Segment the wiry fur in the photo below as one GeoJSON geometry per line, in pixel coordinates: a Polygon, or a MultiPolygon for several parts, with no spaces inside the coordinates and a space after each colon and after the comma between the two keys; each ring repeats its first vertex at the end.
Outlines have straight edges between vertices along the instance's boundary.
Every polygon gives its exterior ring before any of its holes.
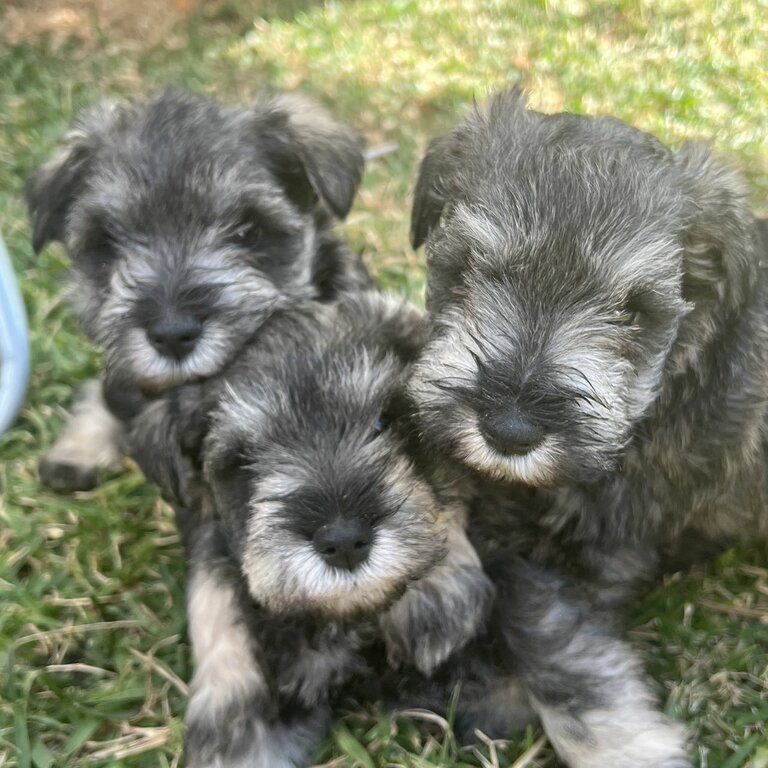
{"type": "MultiPolygon", "coordinates": [[[[330,719],[328,706],[308,695],[302,699],[313,703],[305,707],[300,696],[293,707],[280,707],[274,690],[275,680],[259,639],[269,638],[287,662],[300,664],[304,658],[313,656],[316,650],[293,637],[295,627],[287,625],[282,633],[253,606],[220,525],[215,521],[195,516],[194,531],[189,540],[190,558],[187,612],[196,669],[190,688],[185,745],[186,762],[192,768],[288,768],[303,764],[309,751],[325,732],[330,719]]],[[[344,656],[356,650],[356,638],[326,638],[321,631],[313,639],[321,646],[335,639],[340,641],[334,652],[344,656]]]]}
{"type": "MultiPolygon", "coordinates": [[[[474,511],[479,520],[509,500],[506,526],[528,541],[512,550],[548,568],[558,567],[564,587],[544,588],[546,610],[525,610],[507,636],[523,670],[522,679],[556,748],[571,766],[686,765],[681,736],[656,712],[611,614],[642,583],[668,564],[766,533],[766,387],[768,380],[767,280],[763,263],[768,245],[768,227],[749,213],[744,185],[737,174],[698,145],[673,152],[652,137],[611,118],[540,114],[527,109],[518,91],[498,95],[449,134],[434,141],[423,161],[415,194],[411,233],[414,246],[426,243],[431,334],[408,386],[427,443],[441,448],[488,480],[488,499],[474,511]],[[536,436],[517,453],[503,448],[492,431],[506,420],[536,436]],[[538,488],[535,498],[518,504],[521,483],[538,488]]],[[[522,594],[512,578],[498,593],[522,594]]]]}
{"type": "MultiPolygon", "coordinates": [[[[331,232],[331,216],[346,217],[363,173],[363,139],[357,132],[332,120],[320,107],[298,96],[284,95],[265,98],[252,107],[226,106],[198,95],[167,89],[142,102],[98,104],[80,115],[69,135],[66,149],[31,175],[26,191],[33,222],[33,245],[38,251],[51,239],[64,242],[72,262],[71,299],[85,332],[105,351],[105,400],[119,418],[130,418],[150,397],[180,384],[206,378],[221,370],[273,310],[307,299],[330,300],[345,291],[369,287],[370,279],[360,260],[343,247],[331,232]],[[153,344],[152,335],[161,324],[183,317],[198,325],[200,334],[193,348],[180,359],[153,344]]],[[[60,461],[52,454],[41,468],[43,479],[56,483],[60,461]]]]}
{"type": "Polygon", "coordinates": [[[412,458],[411,432],[398,410],[403,377],[423,340],[424,324],[420,313],[402,302],[370,291],[330,304],[309,302],[272,315],[229,368],[202,384],[182,388],[147,408],[132,425],[131,452],[172,498],[193,504],[192,518],[180,517],[190,553],[189,620],[197,666],[188,716],[187,760],[191,766],[239,765],[245,754],[257,765],[305,765],[307,744],[294,733],[297,728],[317,740],[333,700],[353,678],[365,678],[373,646],[387,648],[379,657],[429,673],[473,639],[486,616],[493,590],[463,530],[468,498],[461,485],[448,484],[412,458]],[[368,558],[351,570],[327,564],[312,542],[324,525],[361,521],[373,531],[368,558]],[[234,685],[225,658],[242,671],[234,685]]]}
{"type": "Polygon", "coordinates": [[[428,296],[433,331],[409,385],[427,435],[467,464],[494,479],[549,487],[558,500],[548,515],[553,527],[570,528],[576,538],[674,543],[685,528],[727,543],[765,529],[764,390],[768,377],[768,327],[764,320],[767,283],[759,260],[766,250],[759,225],[747,210],[744,186],[736,174],[696,145],[674,153],[649,136],[612,119],[540,114],[526,110],[519,93],[501,94],[445,138],[435,141],[423,164],[416,195],[412,232],[415,245],[427,238],[428,296]],[[523,456],[506,456],[490,447],[476,425],[482,415],[514,408],[543,429],[543,442],[523,456]]]}
{"type": "MultiPolygon", "coordinates": [[[[499,596],[491,622],[500,637],[493,639],[501,668],[513,671],[512,679],[524,689],[531,710],[537,714],[550,740],[564,763],[572,768],[598,768],[611,765],[620,768],[684,768],[688,765],[683,728],[671,722],[657,710],[655,693],[646,682],[638,659],[622,636],[618,621],[592,596],[590,587],[547,564],[546,569],[518,558],[515,548],[497,553],[485,563],[499,596]]],[[[509,680],[497,675],[488,681],[488,694],[509,686],[509,680]]],[[[503,709],[488,723],[479,718],[479,727],[489,730],[503,721],[503,709]]],[[[482,658],[486,651],[481,643],[474,649],[482,658]]],[[[511,711],[515,718],[521,717],[519,704],[511,711]]],[[[469,708],[473,716],[488,714],[469,708]]]]}
{"type": "MultiPolygon", "coordinates": [[[[540,717],[565,760],[577,768],[608,765],[678,768],[686,764],[681,732],[657,713],[633,655],[608,619],[592,611],[591,597],[559,576],[535,569],[517,556],[532,551],[525,532],[505,529],[514,504],[461,480],[451,465],[436,462],[413,439],[407,412],[401,412],[400,385],[423,339],[423,325],[414,311],[373,293],[330,306],[309,305],[273,316],[236,363],[202,389],[194,388],[167,428],[159,429],[137,455],[141,463],[160,464],[174,449],[156,438],[160,433],[190,447],[206,432],[201,456],[210,493],[208,515],[185,528],[191,547],[189,598],[190,632],[198,664],[188,716],[187,759],[191,765],[305,765],[309,750],[323,735],[335,701],[353,695],[368,700],[380,696],[395,706],[423,705],[442,710],[459,684],[457,723],[470,739],[476,729],[503,738],[540,717]],[[339,515],[377,521],[371,561],[352,573],[334,572],[313,553],[309,539],[318,526],[339,515]],[[193,402],[198,413],[213,409],[203,429],[191,419],[193,402]],[[494,587],[500,592],[487,627],[483,629],[494,587]],[[471,544],[463,528],[466,507],[472,511],[471,544]],[[475,547],[481,552],[494,586],[482,571],[475,547]],[[596,656],[603,660],[602,676],[590,668],[596,656]],[[240,672],[234,685],[231,666],[219,667],[224,658],[240,672]]],[[[520,505],[520,516],[536,508],[534,503],[520,505]]]]}
{"type": "Polygon", "coordinates": [[[183,524],[190,550],[189,620],[198,665],[188,715],[187,756],[191,765],[300,764],[324,731],[335,700],[352,696],[368,700],[381,697],[392,705],[444,708],[455,686],[461,686],[456,722],[469,739],[477,728],[501,739],[541,717],[565,759],[578,768],[608,764],[620,755],[626,766],[684,766],[683,740],[678,730],[657,713],[636,661],[612,625],[592,609],[591,598],[550,573],[541,573],[518,558],[534,551],[525,529],[508,531],[509,515],[535,513],[535,499],[516,508],[508,499],[463,481],[452,465],[435,461],[413,439],[407,413],[400,413],[399,387],[424,337],[418,315],[372,293],[329,306],[311,304],[272,316],[233,366],[203,385],[183,389],[145,411],[152,428],[132,432],[134,454],[142,465],[176,478],[165,493],[192,500],[200,490],[196,463],[202,460],[211,494],[207,515],[183,524]],[[319,525],[338,515],[377,519],[377,537],[367,565],[352,573],[334,572],[312,552],[310,538],[319,525]],[[588,676],[595,655],[612,661],[603,677],[588,676]],[[486,631],[482,630],[494,588],[500,592],[486,631]],[[466,508],[471,507],[470,544],[463,530],[466,508]],[[483,554],[493,585],[483,573],[475,547],[483,554]],[[382,430],[381,414],[393,422],[382,430]],[[240,671],[233,686],[232,664],[240,671]]]}

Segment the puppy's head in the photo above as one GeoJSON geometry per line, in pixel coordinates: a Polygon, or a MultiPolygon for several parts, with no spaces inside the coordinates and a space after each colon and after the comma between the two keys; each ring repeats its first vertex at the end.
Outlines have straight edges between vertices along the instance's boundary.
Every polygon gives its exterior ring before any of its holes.
{"type": "Polygon", "coordinates": [[[155,391],[218,372],[271,309],[288,301],[312,296],[318,237],[330,213],[343,218],[350,208],[363,171],[363,142],[359,133],[336,123],[316,105],[288,95],[267,99],[251,108],[227,107],[200,96],[168,89],[144,102],[98,105],[81,116],[69,136],[68,147],[31,176],[26,191],[33,222],[33,245],[38,251],[50,240],[64,241],[72,260],[74,305],[87,333],[106,349],[108,366],[120,368],[120,378],[155,391]]]}
{"type": "Polygon", "coordinates": [[[696,147],[674,154],[653,138],[614,119],[558,115],[547,116],[527,110],[518,91],[497,96],[485,110],[478,110],[453,132],[433,142],[423,162],[416,190],[411,231],[414,247],[426,242],[431,337],[414,369],[409,388],[428,436],[480,471],[500,479],[547,485],[568,477],[586,479],[615,465],[639,420],[653,408],[666,377],[690,364],[728,314],[738,310],[754,282],[756,255],[740,180],[696,147]]]}
{"type": "Polygon", "coordinates": [[[338,617],[377,609],[395,599],[412,579],[416,579],[444,555],[446,510],[441,510],[432,488],[411,461],[397,406],[400,382],[423,334],[422,318],[401,302],[365,293],[338,306],[327,306],[302,317],[293,314],[269,329],[270,345],[253,349],[229,379],[227,390],[213,418],[205,452],[206,470],[218,511],[224,520],[254,598],[274,611],[310,611],[338,617]]]}

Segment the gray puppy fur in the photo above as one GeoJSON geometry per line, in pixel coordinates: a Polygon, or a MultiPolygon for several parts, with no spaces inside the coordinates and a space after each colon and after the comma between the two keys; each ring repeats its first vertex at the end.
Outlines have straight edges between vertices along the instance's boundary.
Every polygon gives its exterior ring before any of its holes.
{"type": "Polygon", "coordinates": [[[505,524],[511,511],[506,499],[494,503],[449,463],[434,460],[416,438],[400,393],[403,380],[424,339],[424,321],[411,307],[371,292],[328,305],[309,303],[273,314],[230,368],[198,385],[188,385],[153,403],[132,425],[132,453],[169,495],[204,503],[205,513],[178,511],[189,554],[188,616],[196,665],[187,717],[186,757],[191,766],[305,766],[308,754],[326,732],[335,700],[383,698],[398,707],[419,705],[442,710],[459,684],[457,723],[470,739],[476,727],[496,737],[508,737],[541,714],[567,760],[574,766],[596,765],[583,741],[597,734],[601,757],[621,767],[626,743],[634,739],[650,764],[681,737],[650,706],[652,699],[632,655],[604,618],[584,610],[582,595],[559,576],[537,570],[515,556],[532,548],[505,524]],[[336,563],[325,534],[343,526],[367,552],[357,567],[336,563]],[[564,674],[578,689],[578,698],[560,703],[578,707],[576,716],[540,705],[537,698],[560,694],[564,674]],[[467,507],[474,510],[471,537],[486,557],[491,585],[463,529],[467,507]],[[601,669],[590,673],[578,664],[585,648],[601,657],[601,669]],[[481,631],[495,585],[500,594],[486,632],[481,631]],[[547,675],[529,673],[531,662],[547,664],[547,675]],[[608,708],[619,725],[606,729],[608,708]],[[203,462],[206,483],[200,486],[198,463],[203,462]],[[486,505],[497,515],[475,513],[486,505]],[[177,456],[180,445],[191,459],[177,456]]]}
{"type": "Polygon", "coordinates": [[[41,478],[52,486],[67,489],[92,485],[95,467],[115,457],[116,451],[85,437],[95,431],[107,436],[119,432],[119,422],[140,409],[147,394],[153,396],[179,384],[207,377],[222,369],[273,310],[306,299],[330,300],[343,291],[368,287],[371,281],[361,261],[331,235],[331,217],[345,218],[362,176],[364,139],[357,132],[332,120],[318,105],[295,95],[267,97],[251,107],[226,106],[201,96],[168,88],[144,101],[129,103],[102,102],[81,114],[68,136],[66,149],[30,176],[26,191],[33,222],[33,246],[38,251],[51,239],[64,242],[72,262],[71,300],[84,330],[105,352],[107,411],[93,386],[77,420],[41,463],[41,478]],[[94,425],[82,424],[90,412],[94,425]]]}
{"type": "Polygon", "coordinates": [[[409,385],[428,435],[465,463],[492,479],[549,488],[555,505],[545,514],[552,529],[569,529],[570,540],[676,548],[682,533],[726,544],[766,532],[765,389],[768,378],[768,325],[765,321],[767,282],[761,258],[766,254],[766,224],[751,216],[740,177],[698,145],[673,153],[650,136],[613,119],[539,114],[526,109],[518,91],[497,96],[486,110],[476,112],[453,133],[434,143],[423,163],[416,195],[412,233],[415,246],[428,237],[428,302],[434,331],[409,385]]]}
{"type": "Polygon", "coordinates": [[[165,492],[192,502],[192,511],[178,511],[189,554],[188,619],[196,665],[187,717],[187,765],[265,768],[306,765],[308,753],[327,730],[333,699],[351,679],[365,677],[371,647],[384,646],[379,656],[427,674],[477,635],[493,591],[463,530],[467,500],[460,484],[445,484],[438,473],[427,473],[410,457],[411,431],[397,416],[401,382],[424,337],[423,316],[403,302],[370,291],[329,304],[306,303],[272,315],[229,368],[199,385],[183,387],[150,405],[132,424],[131,449],[141,466],[169,465],[166,476],[184,475],[184,460],[171,458],[181,445],[193,458],[189,474],[169,483],[161,479],[165,492]],[[202,463],[204,483],[193,465],[202,463]]]}
{"type": "MultiPolygon", "coordinates": [[[[587,612],[610,612],[663,567],[766,533],[766,387],[768,383],[768,324],[766,320],[768,227],[749,212],[744,184],[736,173],[696,144],[673,153],[653,137],[611,118],[540,114],[526,108],[519,91],[511,91],[475,110],[457,129],[432,143],[421,167],[415,197],[411,231],[414,247],[426,242],[431,335],[408,386],[426,439],[498,485],[497,499],[514,498],[518,483],[538,488],[537,514],[522,515],[514,504],[507,524],[532,531],[530,557],[579,575],[587,612]]],[[[573,765],[682,765],[681,742],[640,714],[634,719],[621,682],[627,665],[605,665],[599,647],[574,639],[561,656],[521,644],[529,688],[550,691],[535,700],[557,750],[573,765]],[[604,690],[602,722],[580,705],[592,685],[604,690]],[[613,735],[621,734],[620,760],[612,749],[613,735]]],[[[562,611],[522,628],[531,635],[560,631],[562,611]]]]}

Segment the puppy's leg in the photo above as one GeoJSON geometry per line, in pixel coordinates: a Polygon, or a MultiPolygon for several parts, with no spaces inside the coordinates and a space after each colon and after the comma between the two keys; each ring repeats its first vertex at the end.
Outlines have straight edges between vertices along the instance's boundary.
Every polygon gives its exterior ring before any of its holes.
{"type": "Polygon", "coordinates": [[[511,657],[511,666],[516,668],[541,719],[548,736],[562,760],[572,768],[685,768],[690,765],[686,753],[683,729],[669,721],[658,709],[635,656],[613,627],[611,617],[600,614],[582,599],[580,593],[556,576],[524,565],[509,568],[502,580],[494,578],[499,594],[495,619],[511,657]]]}
{"type": "Polygon", "coordinates": [[[189,631],[196,664],[186,718],[185,758],[188,768],[296,768],[307,765],[308,756],[327,730],[330,718],[327,708],[320,707],[312,713],[302,714],[291,719],[278,719],[277,695],[270,684],[268,671],[263,668],[258,659],[258,643],[249,624],[248,601],[237,567],[228,556],[225,542],[215,523],[207,523],[193,534],[187,603],[189,631]]]}
{"type": "Polygon", "coordinates": [[[136,462],[147,480],[158,486],[164,498],[171,503],[185,505],[190,503],[189,492],[189,485],[195,476],[195,464],[191,457],[185,453],[181,433],[184,423],[175,406],[173,395],[169,394],[148,404],[131,422],[127,429],[126,446],[128,453],[136,462]]]}
{"type": "Polygon", "coordinates": [[[384,636],[390,663],[395,667],[404,661],[412,664],[423,674],[429,675],[453,653],[463,647],[476,636],[488,614],[494,593],[493,586],[483,570],[478,556],[466,535],[462,517],[457,515],[450,520],[448,532],[448,551],[445,559],[425,576],[409,586],[406,592],[379,621],[384,636]]]}
{"type": "MultiPolygon", "coordinates": [[[[208,425],[209,412],[216,399],[209,396],[209,389],[201,384],[193,383],[176,388],[153,400],[145,400],[141,408],[132,418],[126,428],[125,444],[127,453],[134,459],[148,480],[158,486],[166,500],[175,505],[188,506],[191,502],[202,473],[200,453],[208,425]]],[[[215,385],[211,384],[210,391],[215,392],[215,385]]]]}
{"type": "Polygon", "coordinates": [[[100,381],[90,380],[83,385],[71,416],[61,436],[40,460],[38,470],[41,483],[54,490],[64,492],[90,489],[96,484],[98,470],[114,468],[118,465],[121,457],[120,447],[122,431],[122,425],[111,413],[104,403],[100,381]]]}
{"type": "MultiPolygon", "coordinates": [[[[527,691],[519,679],[512,676],[500,675],[498,669],[487,668],[481,676],[483,683],[462,680],[461,694],[456,715],[455,729],[463,743],[469,744],[477,741],[474,731],[478,730],[493,739],[507,739],[514,735],[525,731],[527,727],[538,723],[539,717],[533,708],[527,691]]],[[[483,648],[486,654],[489,649],[483,648]]]]}

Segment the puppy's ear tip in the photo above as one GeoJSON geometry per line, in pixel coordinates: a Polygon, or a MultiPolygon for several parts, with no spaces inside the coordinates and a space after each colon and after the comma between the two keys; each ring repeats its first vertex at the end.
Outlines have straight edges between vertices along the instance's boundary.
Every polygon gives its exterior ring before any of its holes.
{"type": "Polygon", "coordinates": [[[409,237],[411,246],[414,251],[419,249],[424,244],[426,237],[421,228],[416,225],[412,225],[410,231],[409,237]]]}
{"type": "Polygon", "coordinates": [[[312,188],[331,214],[342,220],[346,218],[351,209],[364,172],[366,139],[358,130],[338,122],[320,104],[302,95],[292,94],[279,94],[267,100],[268,116],[273,115],[287,125],[288,135],[294,146],[312,188]]]}
{"type": "Polygon", "coordinates": [[[347,218],[353,206],[356,194],[362,179],[362,164],[358,171],[351,170],[343,179],[339,178],[337,184],[327,177],[322,178],[318,175],[314,176],[313,180],[320,195],[327,208],[340,222],[347,218]]]}
{"type": "Polygon", "coordinates": [[[31,242],[33,251],[35,255],[39,255],[45,247],[49,241],[45,235],[41,234],[33,234],[32,240],[31,242]]]}
{"type": "Polygon", "coordinates": [[[337,147],[335,161],[338,169],[343,169],[346,165],[346,172],[338,173],[329,172],[325,175],[329,182],[325,185],[330,194],[326,201],[334,214],[341,220],[347,217],[353,205],[358,190],[362,181],[365,169],[365,156],[364,151],[367,143],[364,136],[355,129],[341,125],[342,133],[346,133],[348,143],[345,147],[343,140],[337,147]]]}
{"type": "Polygon", "coordinates": [[[337,219],[344,220],[349,215],[364,174],[365,161],[363,153],[364,143],[361,136],[358,141],[351,139],[348,145],[341,144],[335,147],[328,145],[323,153],[315,153],[315,157],[305,154],[305,167],[311,183],[327,208],[337,219]]]}
{"type": "Polygon", "coordinates": [[[40,209],[36,187],[37,175],[36,171],[27,179],[24,189],[24,194],[29,214],[32,224],[31,244],[35,255],[39,255],[50,240],[48,218],[44,211],[40,209]]]}
{"type": "Polygon", "coordinates": [[[324,195],[324,201],[328,208],[335,218],[341,221],[345,220],[349,214],[353,204],[354,192],[344,192],[341,196],[335,197],[333,193],[324,195]]]}

